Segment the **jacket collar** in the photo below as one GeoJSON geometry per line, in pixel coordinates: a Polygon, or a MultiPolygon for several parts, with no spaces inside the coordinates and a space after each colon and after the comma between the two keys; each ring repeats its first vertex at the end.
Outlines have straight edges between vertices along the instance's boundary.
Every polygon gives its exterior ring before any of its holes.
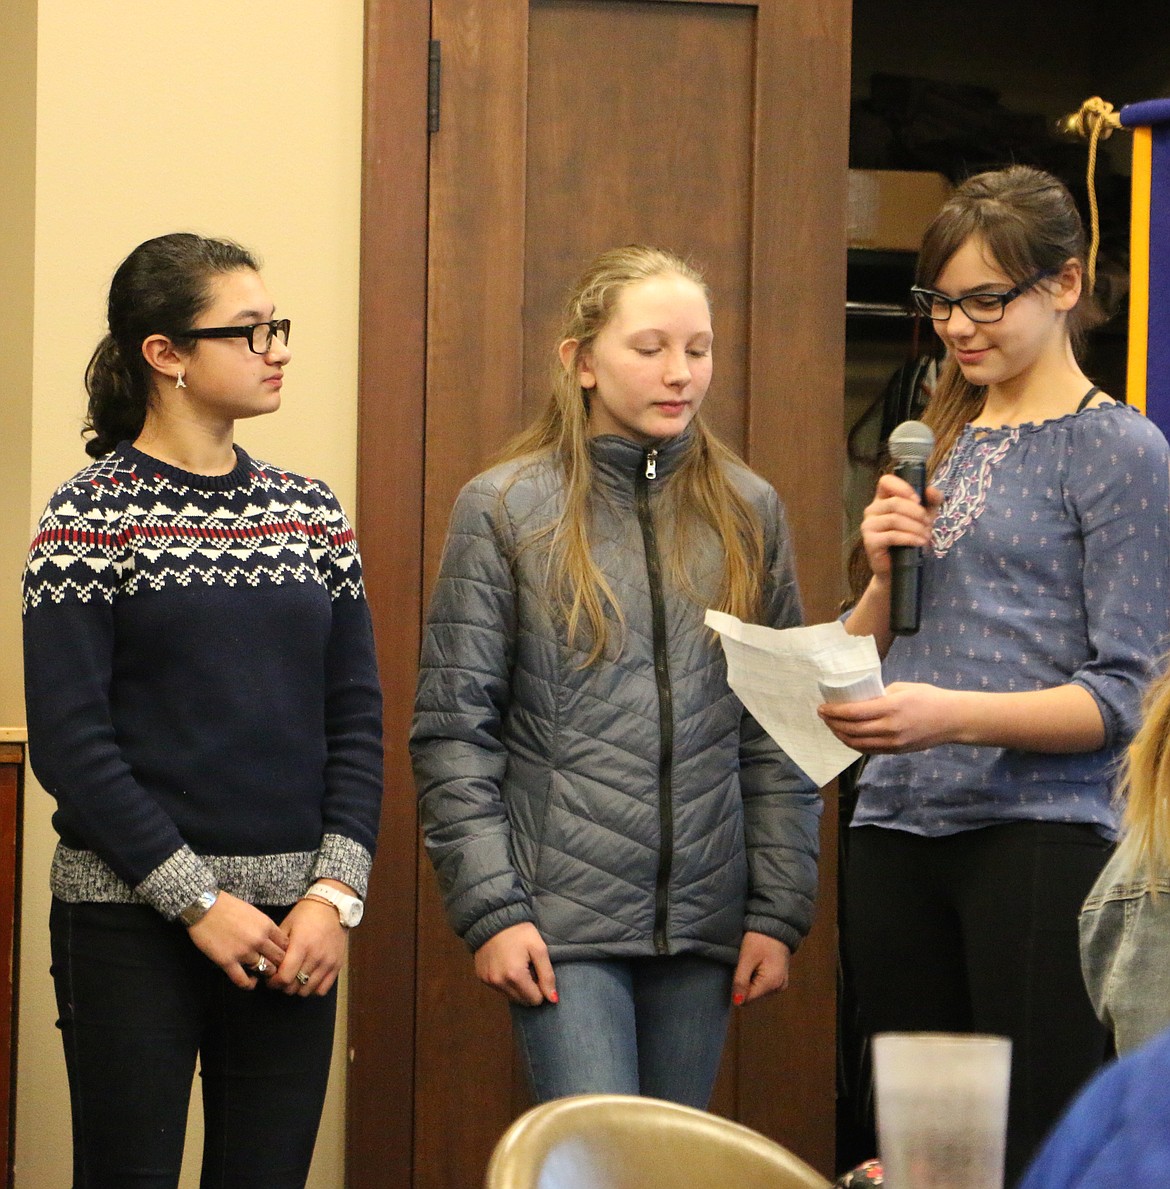
{"type": "Polygon", "coordinates": [[[655,483],[665,479],[684,461],[693,445],[695,436],[689,424],[682,434],[662,440],[647,447],[616,435],[600,435],[590,440],[590,450],[597,481],[607,487],[629,491],[637,477],[645,472],[648,453],[652,450],[656,451],[654,459],[655,483]]]}

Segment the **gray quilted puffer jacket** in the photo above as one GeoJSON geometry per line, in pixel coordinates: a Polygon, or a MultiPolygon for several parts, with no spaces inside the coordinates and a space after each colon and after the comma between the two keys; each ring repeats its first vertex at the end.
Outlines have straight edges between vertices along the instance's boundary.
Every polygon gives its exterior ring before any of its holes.
{"type": "MultiPolygon", "coordinates": [[[[435,866],[451,924],[473,951],[506,926],[534,921],[555,960],[691,953],[735,963],[744,930],[763,932],[795,948],[810,927],[817,876],[819,794],[747,713],[728,687],[722,647],[703,623],[703,608],[670,587],[671,532],[663,487],[693,440],[688,432],[651,452],[616,435],[594,438],[593,553],[627,617],[625,639],[615,625],[606,658],[584,669],[547,599],[546,551],[517,545],[556,515],[562,494],[557,465],[504,463],[469,482],[456,502],[424,640],[411,746],[427,850],[435,866]]],[[[780,628],[800,624],[801,611],[783,510],[773,488],[745,468],[736,467],[730,477],[762,517],[769,574],[766,623],[780,628]]],[[[720,583],[722,556],[713,532],[704,528],[695,534],[688,555],[697,591],[713,601],[720,583]]]]}

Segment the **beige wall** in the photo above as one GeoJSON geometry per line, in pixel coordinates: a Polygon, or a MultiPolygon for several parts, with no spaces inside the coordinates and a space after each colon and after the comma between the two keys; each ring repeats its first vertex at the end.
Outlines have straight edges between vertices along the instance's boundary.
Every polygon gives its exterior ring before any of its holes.
{"type": "MultiPolygon", "coordinates": [[[[136,243],[155,234],[182,229],[235,237],[265,258],[265,280],[282,314],[293,318],[292,361],[280,413],[239,427],[238,439],[255,455],[325,478],[352,510],[355,489],[357,320],[363,0],[288,0],[275,8],[190,0],[4,0],[0,7],[0,140],[4,179],[0,189],[0,324],[4,329],[0,384],[5,415],[0,452],[0,721],[19,722],[18,560],[36,517],[53,487],[86,462],[78,433],[84,409],[81,376],[102,329],[105,289],[115,266],[136,243]]],[[[48,797],[30,780],[27,792],[17,1143],[17,1189],[69,1184],[67,1097],[47,967],[47,872],[52,844],[48,797]]],[[[329,1110],[318,1146],[312,1186],[343,1184],[343,1037],[339,1037],[329,1110]]]]}
{"type": "Polygon", "coordinates": [[[20,675],[19,575],[27,545],[27,489],[31,424],[34,159],[35,132],[35,91],[33,87],[36,41],[35,0],[6,0],[0,8],[0,170],[0,324],[0,406],[3,410],[3,430],[0,434],[0,726],[23,723],[20,675]]]}

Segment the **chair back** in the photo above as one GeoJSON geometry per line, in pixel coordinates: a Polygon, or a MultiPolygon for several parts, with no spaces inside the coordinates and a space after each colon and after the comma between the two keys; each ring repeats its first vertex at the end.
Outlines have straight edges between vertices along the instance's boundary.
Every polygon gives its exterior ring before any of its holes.
{"type": "Polygon", "coordinates": [[[557,1099],[530,1109],[510,1126],[495,1147],[485,1178],[485,1189],[681,1189],[830,1189],[830,1183],[789,1150],[751,1129],[705,1111],[655,1099],[628,1095],[598,1094],[557,1099]]]}

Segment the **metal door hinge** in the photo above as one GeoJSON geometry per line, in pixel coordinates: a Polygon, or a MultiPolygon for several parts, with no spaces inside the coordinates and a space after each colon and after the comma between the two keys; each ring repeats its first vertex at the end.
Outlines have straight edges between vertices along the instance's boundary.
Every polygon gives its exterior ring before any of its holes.
{"type": "Polygon", "coordinates": [[[428,55],[428,82],[427,125],[429,134],[434,134],[439,130],[440,120],[441,43],[437,40],[430,40],[428,55]]]}

